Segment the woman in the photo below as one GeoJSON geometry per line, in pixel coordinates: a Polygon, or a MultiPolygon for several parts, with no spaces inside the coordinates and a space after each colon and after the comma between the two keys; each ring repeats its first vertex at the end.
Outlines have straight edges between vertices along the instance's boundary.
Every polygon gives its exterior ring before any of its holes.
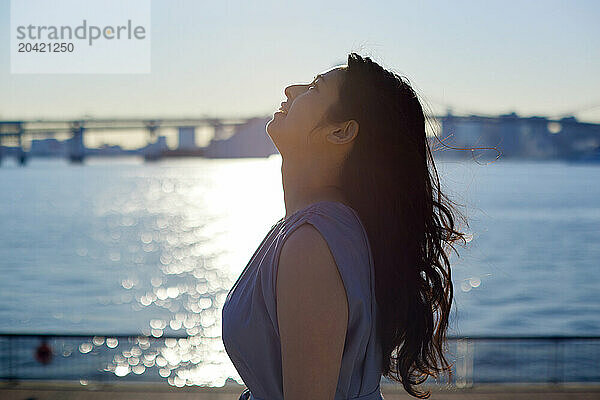
{"type": "Polygon", "coordinates": [[[425,133],[425,115],[413,89],[400,76],[384,69],[369,58],[351,53],[345,66],[336,67],[316,76],[312,83],[291,85],[285,89],[286,100],[268,124],[267,131],[282,156],[282,175],[286,215],[272,227],[229,293],[223,308],[223,340],[227,352],[247,387],[239,398],[265,400],[346,399],[381,400],[380,380],[382,375],[402,383],[406,391],[415,397],[428,398],[430,393],[419,392],[414,386],[441,371],[451,371],[443,350],[453,294],[447,246],[465,235],[454,229],[454,218],[448,198],[442,194],[434,164],[425,133]]]}

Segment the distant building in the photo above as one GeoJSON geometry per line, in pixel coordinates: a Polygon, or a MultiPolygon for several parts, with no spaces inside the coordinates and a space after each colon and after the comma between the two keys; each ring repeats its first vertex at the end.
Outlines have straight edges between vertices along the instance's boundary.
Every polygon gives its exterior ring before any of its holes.
{"type": "Polygon", "coordinates": [[[591,156],[600,157],[600,124],[584,123],[577,121],[575,117],[566,117],[554,122],[555,133],[551,136],[556,148],[561,149],[560,154],[563,158],[574,159],[591,156]]]}
{"type": "Polygon", "coordinates": [[[444,145],[439,144],[435,141],[431,142],[440,149],[434,153],[434,156],[438,156],[460,158],[472,157],[471,151],[461,149],[469,149],[473,147],[498,147],[500,140],[501,133],[500,132],[501,126],[496,119],[491,119],[475,115],[467,116],[454,116],[449,111],[447,115],[439,118],[442,128],[441,133],[441,137],[445,139],[444,144],[458,148],[458,150],[446,148],[444,145]]]}
{"type": "Polygon", "coordinates": [[[161,151],[166,150],[168,149],[167,140],[166,136],[159,136],[157,141],[154,143],[149,144],[148,147],[157,149],[161,151]]]}
{"type": "Polygon", "coordinates": [[[118,145],[103,144],[97,148],[86,148],[86,155],[103,156],[116,156],[129,154],[118,145]]]}
{"type": "MultiPolygon", "coordinates": [[[[442,138],[451,137],[443,142],[449,146],[468,149],[481,147],[496,148],[501,152],[501,158],[538,159],[573,159],[597,153],[600,146],[600,124],[582,123],[571,117],[556,121],[549,120],[545,117],[536,116],[530,117],[519,117],[515,112],[494,117],[472,116],[455,116],[448,111],[448,115],[440,117],[442,128],[442,138]]],[[[442,151],[434,152],[436,156],[462,158],[471,157],[471,151],[448,149],[440,145],[442,151]]],[[[476,153],[494,151],[476,149],[476,153]]]]}
{"type": "Polygon", "coordinates": [[[189,127],[179,127],[178,136],[178,149],[185,150],[192,149],[196,149],[195,134],[195,127],[191,126],[189,127]]]}
{"type": "Polygon", "coordinates": [[[62,157],[67,155],[68,145],[68,141],[60,141],[54,138],[49,138],[45,139],[31,139],[31,145],[29,150],[29,154],[33,156],[50,157],[62,157]]]}
{"type": "Polygon", "coordinates": [[[273,154],[277,154],[278,152],[271,139],[266,132],[266,124],[271,118],[258,118],[251,119],[245,124],[237,128],[231,137],[224,139],[213,139],[204,149],[204,156],[210,158],[226,158],[249,157],[266,157],[273,154]]]}
{"type": "Polygon", "coordinates": [[[145,147],[138,149],[143,155],[150,157],[155,157],[159,156],[161,152],[168,150],[167,140],[165,136],[159,136],[156,142],[152,143],[148,143],[145,147]]]}
{"type": "Polygon", "coordinates": [[[527,158],[542,159],[555,158],[559,153],[558,148],[554,145],[552,135],[549,126],[551,123],[546,117],[534,116],[527,118],[522,118],[523,123],[520,128],[520,156],[527,158]]]}

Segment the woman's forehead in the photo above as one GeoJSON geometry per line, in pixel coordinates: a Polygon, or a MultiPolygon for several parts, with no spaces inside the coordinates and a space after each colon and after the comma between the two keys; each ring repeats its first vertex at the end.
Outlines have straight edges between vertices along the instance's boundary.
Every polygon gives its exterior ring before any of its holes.
{"type": "Polygon", "coordinates": [[[344,71],[344,67],[333,67],[316,75],[316,77],[321,77],[324,82],[328,83],[332,83],[335,81],[339,81],[341,78],[344,71]]]}
{"type": "Polygon", "coordinates": [[[345,68],[345,66],[335,66],[320,73],[320,75],[332,76],[339,75],[342,73],[345,68]]]}

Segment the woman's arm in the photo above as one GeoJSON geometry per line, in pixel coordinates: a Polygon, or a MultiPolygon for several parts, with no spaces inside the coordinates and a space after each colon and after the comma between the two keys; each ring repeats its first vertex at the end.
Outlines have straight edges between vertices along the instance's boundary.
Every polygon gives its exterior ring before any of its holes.
{"type": "Polygon", "coordinates": [[[281,344],[284,400],[333,400],[336,391],[347,330],[348,320],[348,303],[345,288],[333,256],[326,241],[317,229],[309,224],[303,224],[288,237],[282,248],[277,269],[276,284],[276,293],[277,315],[281,344]]]}

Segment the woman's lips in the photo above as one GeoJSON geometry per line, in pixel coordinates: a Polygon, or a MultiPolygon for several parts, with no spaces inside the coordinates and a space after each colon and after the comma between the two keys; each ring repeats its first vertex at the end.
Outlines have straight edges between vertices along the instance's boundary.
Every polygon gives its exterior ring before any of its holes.
{"type": "Polygon", "coordinates": [[[288,111],[288,106],[286,102],[282,102],[280,107],[278,111],[279,112],[281,112],[287,115],[288,111]]]}

